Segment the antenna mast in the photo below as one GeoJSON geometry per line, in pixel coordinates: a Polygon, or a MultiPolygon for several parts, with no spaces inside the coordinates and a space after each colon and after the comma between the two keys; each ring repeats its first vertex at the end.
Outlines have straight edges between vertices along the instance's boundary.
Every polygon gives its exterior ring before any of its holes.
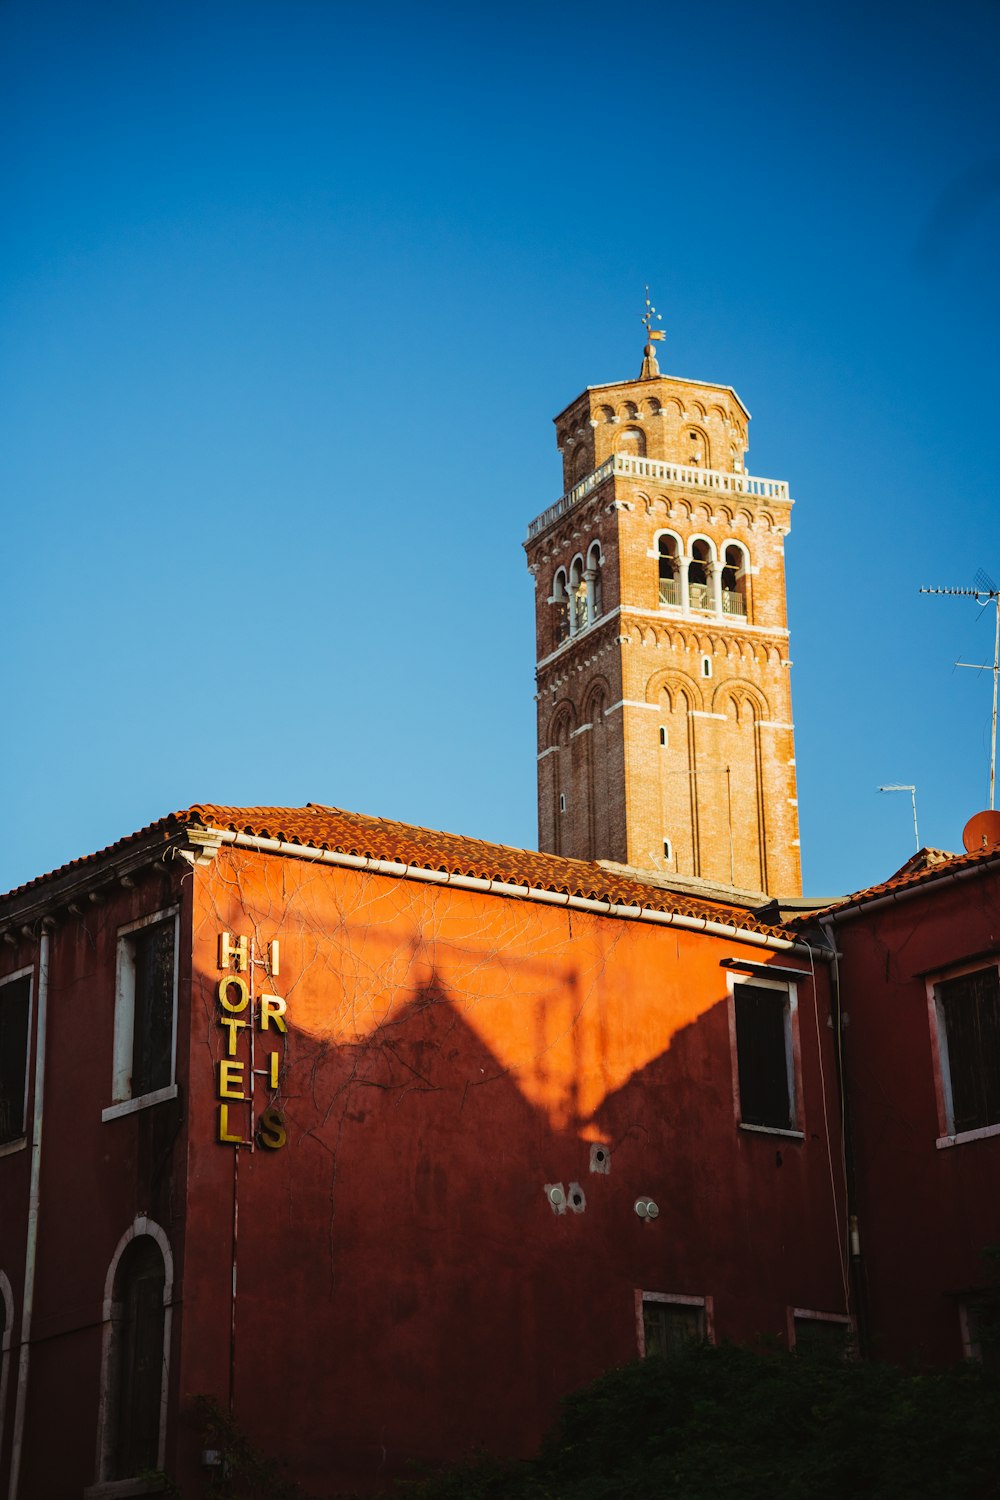
{"type": "Polygon", "coordinates": [[[890,784],[877,787],[880,793],[891,792],[909,792],[911,796],[916,852],[920,852],[920,845],[915,795],[916,791],[915,785],[907,784],[890,784]]]}
{"type": "Polygon", "coordinates": [[[989,808],[993,811],[995,804],[995,785],[997,730],[998,684],[1000,676],[1000,589],[983,570],[978,570],[974,580],[974,588],[921,587],[919,592],[929,594],[974,597],[982,606],[992,602],[996,615],[994,660],[992,665],[957,662],[955,666],[966,667],[981,671],[992,671],[993,679],[992,727],[989,789],[989,808]]]}

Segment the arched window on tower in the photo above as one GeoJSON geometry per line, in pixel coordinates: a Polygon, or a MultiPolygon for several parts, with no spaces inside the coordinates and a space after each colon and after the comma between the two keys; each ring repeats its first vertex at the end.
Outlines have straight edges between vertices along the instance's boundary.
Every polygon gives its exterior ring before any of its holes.
{"type": "Polygon", "coordinates": [[[711,592],[711,570],[712,558],[710,544],[703,540],[697,540],[691,546],[691,560],[688,565],[689,599],[691,609],[712,610],[711,592]]]}
{"type": "Polygon", "coordinates": [[[159,1467],[159,1454],[164,1352],[164,1309],[165,1265],[160,1248],[152,1237],[142,1234],[129,1241],[116,1268],[112,1296],[110,1358],[108,1372],[108,1401],[102,1478],[112,1480],[135,1478],[159,1467]]]}
{"type": "Polygon", "coordinates": [[[593,623],[603,612],[603,594],[601,570],[602,562],[600,543],[594,542],[588,550],[585,580],[587,587],[587,602],[589,622],[593,623]]]}
{"type": "Polygon", "coordinates": [[[569,586],[570,600],[570,633],[575,635],[586,628],[588,622],[587,615],[587,591],[582,558],[577,557],[571,565],[569,586]]]}
{"type": "Polygon", "coordinates": [[[592,466],[586,446],[582,444],[574,452],[569,464],[569,469],[571,484],[575,484],[581,481],[591,470],[592,466]]]}
{"type": "Polygon", "coordinates": [[[659,601],[660,605],[681,605],[681,588],[679,550],[677,539],[669,535],[661,535],[658,542],[659,601]]]}
{"type": "Polygon", "coordinates": [[[633,427],[626,427],[621,433],[615,445],[617,453],[641,457],[646,457],[646,442],[645,435],[641,428],[633,427]]]}
{"type": "Polygon", "coordinates": [[[707,437],[700,429],[692,428],[684,428],[684,438],[688,451],[686,461],[690,466],[710,467],[709,456],[709,446],[707,437]]]}
{"type": "Polygon", "coordinates": [[[746,594],[747,558],[740,546],[732,544],[725,547],[723,559],[722,580],[722,601],[724,614],[746,618],[748,612],[746,594]]]}
{"type": "Polygon", "coordinates": [[[550,601],[554,609],[553,626],[553,648],[558,647],[570,634],[569,619],[569,600],[565,570],[560,568],[554,576],[552,597],[550,601]]]}

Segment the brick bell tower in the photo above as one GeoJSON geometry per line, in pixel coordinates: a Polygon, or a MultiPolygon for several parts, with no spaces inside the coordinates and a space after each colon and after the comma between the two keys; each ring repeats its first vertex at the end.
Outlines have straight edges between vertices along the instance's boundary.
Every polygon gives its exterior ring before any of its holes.
{"type": "Polygon", "coordinates": [[[651,871],[786,896],[802,893],[784,572],[784,540],[791,526],[787,482],[752,477],[744,471],[749,415],[733,388],[660,374],[647,298],[647,342],[638,380],[589,387],[554,419],[564,472],[564,494],[530,524],[525,550],[536,588],[539,848],[573,857],[611,860],[651,871]]]}

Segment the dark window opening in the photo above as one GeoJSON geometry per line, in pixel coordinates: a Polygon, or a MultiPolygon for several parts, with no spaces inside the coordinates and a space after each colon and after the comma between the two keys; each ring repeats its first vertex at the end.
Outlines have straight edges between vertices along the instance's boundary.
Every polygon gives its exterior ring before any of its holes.
{"type": "Polygon", "coordinates": [[[937,986],[938,1001],[943,1013],[946,1036],[952,1107],[951,1131],[958,1133],[1000,1123],[1000,985],[997,968],[993,967],[945,981],[937,986]]]}
{"type": "Polygon", "coordinates": [[[712,604],[711,597],[710,572],[712,563],[711,550],[707,542],[697,541],[692,544],[691,553],[691,560],[688,565],[689,599],[691,608],[709,610],[712,604]]]}
{"type": "Polygon", "coordinates": [[[643,1300],[643,1324],[645,1356],[668,1355],[680,1352],[688,1345],[699,1342],[705,1338],[704,1306],[648,1299],[643,1300]]]}
{"type": "Polygon", "coordinates": [[[25,976],[0,987],[0,1145],[20,1138],[24,1134],[25,1118],[27,1057],[30,1001],[30,976],[25,976]]]}
{"type": "Polygon", "coordinates": [[[794,1317],[795,1351],[801,1356],[828,1359],[844,1359],[849,1351],[851,1331],[850,1324],[831,1318],[794,1317]]]}
{"type": "Polygon", "coordinates": [[[741,1123],[786,1131],[794,1127],[793,1108],[789,1074],[788,998],[785,992],[739,983],[734,990],[741,1123]]]}
{"type": "Polygon", "coordinates": [[[989,1370],[1000,1370],[1000,1298],[995,1288],[990,1288],[977,1295],[963,1301],[960,1306],[964,1324],[965,1357],[980,1361],[989,1370]]]}
{"type": "Polygon", "coordinates": [[[745,560],[741,548],[734,546],[728,546],[725,551],[721,576],[723,607],[723,613],[746,617],[746,598],[745,560]]]}
{"type": "Polygon", "coordinates": [[[680,582],[680,568],[677,539],[664,535],[659,538],[658,548],[659,600],[661,604],[681,604],[680,582]]]}
{"type": "Polygon", "coordinates": [[[173,1016],[175,922],[171,919],[143,929],[127,940],[131,943],[134,967],[133,1047],[131,1085],[131,1097],[140,1097],[169,1085],[172,1081],[173,1016]]]}
{"type": "Polygon", "coordinates": [[[130,1243],[121,1257],[115,1279],[112,1313],[111,1385],[109,1464],[108,1479],[131,1479],[158,1467],[164,1339],[164,1305],[165,1269],[159,1246],[148,1236],[139,1236],[130,1243]]]}

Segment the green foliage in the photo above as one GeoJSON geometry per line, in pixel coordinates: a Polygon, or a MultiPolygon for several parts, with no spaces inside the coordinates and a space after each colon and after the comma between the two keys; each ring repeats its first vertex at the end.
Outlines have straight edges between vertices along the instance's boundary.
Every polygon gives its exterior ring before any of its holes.
{"type": "Polygon", "coordinates": [[[280,1461],[262,1456],[251,1444],[231,1415],[213,1399],[200,1395],[194,1399],[194,1416],[201,1432],[203,1447],[220,1451],[225,1461],[212,1474],[207,1493],[211,1500],[306,1500],[305,1491],[288,1478],[280,1461]]]}
{"type": "Polygon", "coordinates": [[[915,1374],[890,1366],[817,1355],[798,1357],[698,1344],[665,1358],[652,1358],[613,1371],[569,1399],[538,1460],[521,1466],[484,1459],[401,1489],[410,1500],[635,1500],[656,1496],[668,1500],[828,1500],[931,1497],[935,1500],[1000,1500],[995,1438],[1000,1420],[1000,1376],[974,1362],[949,1370],[915,1374]]]}

